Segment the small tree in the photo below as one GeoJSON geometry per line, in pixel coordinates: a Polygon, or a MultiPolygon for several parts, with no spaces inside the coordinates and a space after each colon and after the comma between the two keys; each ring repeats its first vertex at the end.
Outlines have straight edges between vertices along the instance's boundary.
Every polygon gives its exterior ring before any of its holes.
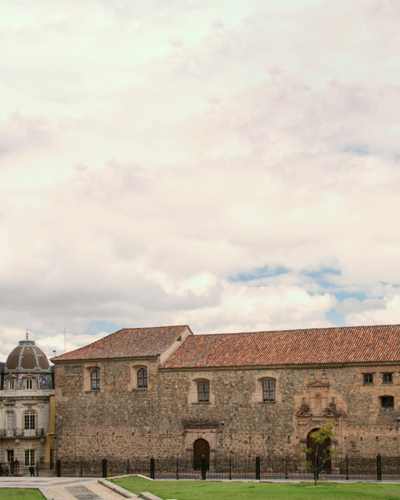
{"type": "MultiPolygon", "coordinates": [[[[334,424],[328,424],[310,433],[310,438],[315,444],[315,453],[313,459],[308,459],[305,465],[305,469],[314,471],[315,486],[317,483],[318,473],[322,468],[338,451],[337,449],[333,449],[331,445],[327,446],[324,446],[325,443],[335,437],[332,431],[334,424]],[[318,454],[318,450],[324,448],[320,457],[318,454]]],[[[313,448],[308,448],[304,445],[301,449],[309,458],[313,451],[313,448]]]]}

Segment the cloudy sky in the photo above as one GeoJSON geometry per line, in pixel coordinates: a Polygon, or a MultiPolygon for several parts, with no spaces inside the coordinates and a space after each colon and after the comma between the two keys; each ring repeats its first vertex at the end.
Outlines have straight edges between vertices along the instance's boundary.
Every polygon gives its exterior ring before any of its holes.
{"type": "Polygon", "coordinates": [[[63,330],[67,331],[67,351],[124,327],[189,324],[195,333],[228,332],[331,326],[400,323],[400,2],[396,0],[147,0],[0,0],[0,361],[28,331],[48,355],[64,351],[63,330]]]}

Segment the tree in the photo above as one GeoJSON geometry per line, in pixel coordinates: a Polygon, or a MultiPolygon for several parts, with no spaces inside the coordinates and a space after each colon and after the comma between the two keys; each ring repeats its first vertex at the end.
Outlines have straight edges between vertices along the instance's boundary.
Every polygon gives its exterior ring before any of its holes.
{"type": "Polygon", "coordinates": [[[310,439],[316,445],[314,449],[302,445],[301,451],[306,454],[308,459],[305,465],[305,469],[314,471],[315,486],[317,483],[318,473],[322,468],[338,451],[337,449],[333,449],[331,445],[327,446],[324,446],[325,443],[335,437],[332,431],[334,424],[328,424],[310,433],[310,439]],[[318,450],[323,449],[321,456],[318,455],[318,450]],[[313,451],[315,450],[314,457],[310,457],[313,451]]]}

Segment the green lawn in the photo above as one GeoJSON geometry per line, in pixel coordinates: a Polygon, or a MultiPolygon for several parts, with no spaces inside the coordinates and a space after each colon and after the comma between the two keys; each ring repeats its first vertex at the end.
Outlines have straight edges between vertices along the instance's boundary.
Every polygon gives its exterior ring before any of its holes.
{"type": "Polygon", "coordinates": [[[116,484],[134,493],[148,491],[163,499],[194,500],[307,500],[400,500],[400,484],[392,484],[356,483],[352,484],[319,482],[317,486],[312,483],[282,484],[274,483],[243,483],[239,482],[229,483],[206,481],[149,481],[138,478],[123,478],[112,481],[116,484]]]}
{"type": "Polygon", "coordinates": [[[44,500],[44,498],[40,491],[36,489],[28,489],[6,488],[0,488],[0,496],[1,500],[40,500],[44,500]]]}

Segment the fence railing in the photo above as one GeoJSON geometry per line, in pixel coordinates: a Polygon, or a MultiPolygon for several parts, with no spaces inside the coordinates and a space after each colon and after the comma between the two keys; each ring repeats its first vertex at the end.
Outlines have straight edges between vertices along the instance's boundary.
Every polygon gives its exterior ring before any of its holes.
{"type": "Polygon", "coordinates": [[[6,462],[0,462],[0,476],[19,476],[19,474],[20,464],[18,460],[12,460],[14,461],[6,462]]]}
{"type": "MultiPolygon", "coordinates": [[[[274,457],[270,456],[242,457],[233,456],[229,458],[222,458],[210,463],[204,456],[201,462],[201,466],[195,468],[192,459],[180,458],[162,458],[152,457],[148,459],[141,459],[133,458],[125,460],[114,457],[91,460],[81,458],[74,460],[58,459],[56,466],[57,476],[102,477],[121,475],[140,474],[156,479],[224,479],[228,480],[239,479],[268,480],[278,479],[283,480],[314,480],[314,472],[305,468],[305,457],[274,457]]],[[[345,455],[335,455],[330,462],[321,467],[317,474],[320,479],[327,481],[400,481],[400,457],[386,457],[379,455],[368,457],[357,457],[345,455]]]]}

